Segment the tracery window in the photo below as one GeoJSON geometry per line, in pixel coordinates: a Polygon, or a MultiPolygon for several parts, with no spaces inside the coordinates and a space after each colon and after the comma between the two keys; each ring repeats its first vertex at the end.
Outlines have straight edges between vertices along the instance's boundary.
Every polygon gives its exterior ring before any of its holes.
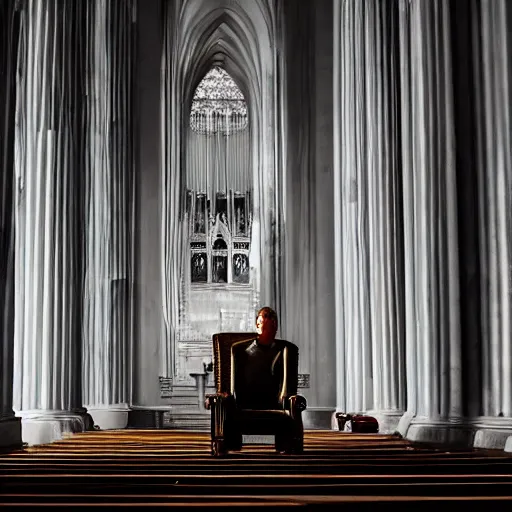
{"type": "Polygon", "coordinates": [[[229,284],[246,285],[250,284],[249,261],[251,222],[251,207],[250,152],[247,105],[240,89],[226,71],[214,66],[205,76],[196,89],[191,106],[187,182],[187,208],[189,216],[190,280],[192,285],[217,284],[229,284]]]}
{"type": "Polygon", "coordinates": [[[220,132],[227,134],[246,129],[248,124],[247,107],[243,94],[229,74],[220,67],[213,67],[205,76],[196,89],[193,99],[190,115],[190,126],[195,133],[208,134],[220,132]]]}

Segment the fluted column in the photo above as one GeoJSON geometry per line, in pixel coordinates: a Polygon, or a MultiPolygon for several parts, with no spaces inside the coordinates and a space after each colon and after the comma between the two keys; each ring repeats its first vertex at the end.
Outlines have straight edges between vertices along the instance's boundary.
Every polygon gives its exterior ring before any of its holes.
{"type": "Polygon", "coordinates": [[[281,333],[299,346],[299,373],[309,376],[307,388],[299,390],[307,398],[308,407],[304,414],[304,428],[330,428],[335,405],[334,379],[335,375],[335,363],[330,356],[335,349],[333,311],[333,288],[332,201],[328,198],[332,190],[332,127],[331,123],[332,101],[332,2],[328,0],[280,1],[279,26],[282,49],[279,62],[282,103],[283,182],[283,209],[285,222],[281,244],[284,260],[282,276],[284,296],[282,302],[284,309],[281,315],[281,333]]]}
{"type": "Polygon", "coordinates": [[[470,84],[465,107],[470,114],[465,116],[463,133],[469,141],[465,151],[467,163],[464,176],[472,178],[472,195],[467,194],[467,202],[473,213],[472,251],[466,249],[463,254],[468,276],[465,295],[469,296],[475,315],[463,317],[463,325],[470,324],[473,332],[464,353],[468,366],[465,383],[468,400],[467,408],[477,429],[474,440],[476,447],[504,448],[510,451],[512,447],[512,338],[511,333],[512,221],[510,214],[512,171],[512,155],[510,103],[512,99],[512,74],[511,53],[512,7],[508,1],[475,0],[465,5],[468,19],[466,45],[471,49],[465,63],[466,76],[460,87],[465,93],[464,84],[470,84]]]}
{"type": "Polygon", "coordinates": [[[19,13],[16,0],[8,0],[0,3],[0,105],[4,106],[0,120],[0,446],[16,446],[21,444],[21,428],[20,419],[15,417],[12,406],[13,400],[13,357],[14,335],[14,189],[14,116],[16,99],[15,92],[15,75],[19,30],[19,13]]]}
{"type": "Polygon", "coordinates": [[[373,384],[373,413],[380,419],[381,431],[393,431],[405,407],[405,334],[403,321],[404,309],[404,294],[402,210],[402,182],[399,137],[399,78],[397,5],[395,0],[366,4],[365,17],[365,46],[366,72],[365,79],[366,169],[369,205],[368,212],[369,277],[370,293],[373,384]]]}
{"type": "Polygon", "coordinates": [[[403,175],[405,234],[404,252],[408,257],[406,264],[406,298],[408,353],[408,410],[415,418],[407,433],[408,437],[427,439],[433,436],[438,439],[437,429],[444,430],[449,439],[454,439],[452,427],[459,423],[462,413],[460,310],[459,305],[459,261],[456,174],[450,20],[449,3],[437,0],[400,1],[401,38],[403,55],[401,72],[402,90],[403,175]]]}
{"type": "Polygon", "coordinates": [[[79,73],[81,32],[80,2],[33,0],[23,4],[17,90],[15,165],[16,172],[15,315],[14,386],[14,407],[23,418],[23,440],[32,443],[47,442],[60,437],[63,431],[79,431],[85,428],[81,396],[80,345],[81,301],[79,215],[81,122],[79,104],[81,78],[79,73]]]}
{"type": "Polygon", "coordinates": [[[94,0],[87,3],[87,21],[90,38],[87,50],[87,115],[85,127],[86,151],[85,180],[85,271],[83,337],[83,381],[84,401],[96,424],[102,428],[125,428],[128,417],[128,384],[131,373],[130,346],[131,304],[129,299],[131,292],[130,269],[131,255],[130,244],[131,222],[131,188],[133,177],[132,115],[132,82],[135,3],[131,0],[94,0]]]}
{"type": "Polygon", "coordinates": [[[398,57],[397,4],[393,0],[379,2],[346,0],[335,3],[334,63],[335,81],[334,91],[335,99],[335,208],[336,216],[335,235],[337,275],[336,284],[338,383],[338,408],[347,412],[370,411],[380,419],[382,431],[393,430],[405,406],[404,332],[403,317],[402,205],[401,168],[399,156],[398,77],[398,57]]]}
{"type": "Polygon", "coordinates": [[[365,134],[361,127],[364,122],[364,89],[360,86],[364,80],[364,68],[357,63],[364,60],[364,12],[365,2],[335,1],[335,31],[334,35],[335,55],[335,112],[334,131],[335,161],[334,165],[335,185],[335,212],[336,216],[335,231],[336,254],[335,261],[338,271],[337,284],[341,285],[336,298],[337,322],[336,336],[339,344],[338,378],[344,385],[338,396],[338,407],[345,411],[367,410],[373,407],[373,392],[371,378],[371,353],[368,260],[368,244],[367,191],[364,161],[365,134]]]}
{"type": "MultiPolygon", "coordinates": [[[[300,350],[299,365],[300,373],[311,374],[314,352],[318,347],[315,332],[316,287],[315,270],[316,265],[315,242],[315,168],[312,162],[315,155],[311,133],[315,106],[307,101],[313,96],[313,83],[310,70],[314,62],[313,57],[314,48],[311,42],[313,14],[312,3],[306,0],[300,3],[290,1],[281,3],[283,21],[283,79],[287,85],[292,83],[283,99],[285,116],[284,122],[286,126],[285,147],[287,168],[284,174],[285,218],[294,219],[285,226],[284,260],[285,309],[281,317],[281,333],[298,345],[300,350]],[[285,55],[296,54],[301,57],[289,61],[285,55]]],[[[310,406],[317,400],[309,395],[318,393],[313,390],[304,390],[310,406]]],[[[318,378],[315,371],[311,377],[315,380],[318,378]]]]}
{"type": "Polygon", "coordinates": [[[512,300],[512,219],[510,213],[512,197],[512,144],[510,138],[512,131],[510,104],[512,100],[512,67],[510,58],[512,50],[510,38],[512,9],[509,2],[502,0],[472,2],[473,18],[481,24],[473,26],[473,40],[475,45],[474,66],[476,129],[476,156],[478,183],[478,215],[479,219],[481,312],[482,330],[482,413],[486,416],[512,417],[512,327],[511,322],[512,300]]]}
{"type": "Polygon", "coordinates": [[[457,21],[453,28],[454,54],[454,87],[456,91],[457,147],[460,217],[463,221],[460,226],[461,296],[461,309],[464,411],[475,430],[474,445],[478,447],[511,449],[512,445],[511,380],[510,292],[511,224],[509,211],[512,152],[510,111],[512,66],[510,38],[512,18],[512,8],[507,1],[474,0],[470,2],[459,0],[453,3],[453,16],[457,21]]]}

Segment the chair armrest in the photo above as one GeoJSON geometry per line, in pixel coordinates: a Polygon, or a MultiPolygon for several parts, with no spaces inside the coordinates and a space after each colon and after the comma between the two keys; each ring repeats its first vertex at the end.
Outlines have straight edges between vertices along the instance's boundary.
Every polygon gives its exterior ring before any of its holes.
{"type": "Polygon", "coordinates": [[[306,398],[301,395],[291,395],[284,398],[283,403],[283,407],[285,410],[289,410],[293,413],[299,413],[303,411],[307,408],[307,403],[306,398]]]}
{"type": "Polygon", "coordinates": [[[214,394],[206,395],[204,404],[206,409],[209,410],[219,403],[231,400],[234,400],[234,396],[228,393],[216,393],[218,394],[214,394]]]}

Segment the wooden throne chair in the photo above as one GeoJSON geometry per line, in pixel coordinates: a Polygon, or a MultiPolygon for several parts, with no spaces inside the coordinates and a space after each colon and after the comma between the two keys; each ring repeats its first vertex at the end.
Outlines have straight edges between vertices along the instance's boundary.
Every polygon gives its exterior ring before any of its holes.
{"type": "Polygon", "coordinates": [[[254,341],[257,335],[253,333],[238,333],[219,333],[213,335],[214,373],[217,394],[205,396],[205,407],[211,411],[211,450],[213,456],[222,456],[228,452],[241,450],[243,442],[243,435],[275,435],[275,450],[280,453],[295,454],[303,452],[303,426],[301,412],[306,409],[306,398],[297,394],[298,372],[298,346],[284,340],[274,340],[282,347],[282,382],[279,394],[276,398],[277,407],[270,409],[250,409],[237,398],[234,375],[236,361],[233,355],[233,349],[248,345],[254,341]]]}

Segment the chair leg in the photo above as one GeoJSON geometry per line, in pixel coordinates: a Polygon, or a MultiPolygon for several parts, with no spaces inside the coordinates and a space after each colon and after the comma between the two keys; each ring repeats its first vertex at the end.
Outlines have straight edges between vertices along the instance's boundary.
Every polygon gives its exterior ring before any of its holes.
{"type": "Polygon", "coordinates": [[[225,443],[223,439],[213,439],[211,443],[211,452],[214,457],[220,457],[226,455],[227,451],[225,445],[225,443]]]}
{"type": "Polygon", "coordinates": [[[303,438],[281,438],[278,443],[278,439],[276,435],[276,452],[283,453],[289,455],[298,455],[303,453],[303,438]]]}

